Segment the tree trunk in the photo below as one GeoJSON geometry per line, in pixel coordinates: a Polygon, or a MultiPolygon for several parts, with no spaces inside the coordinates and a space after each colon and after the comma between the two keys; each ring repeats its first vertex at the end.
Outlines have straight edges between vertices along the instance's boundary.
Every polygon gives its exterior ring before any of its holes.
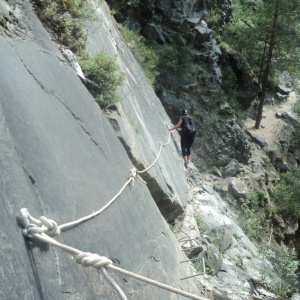
{"type": "Polygon", "coordinates": [[[271,64],[274,45],[275,45],[276,31],[277,24],[279,12],[279,8],[280,0],[276,0],[276,4],[274,14],[273,22],[272,26],[271,31],[267,61],[263,77],[262,84],[262,88],[261,92],[259,96],[259,105],[257,111],[255,127],[257,129],[259,129],[260,124],[262,116],[264,101],[267,87],[271,64]]]}

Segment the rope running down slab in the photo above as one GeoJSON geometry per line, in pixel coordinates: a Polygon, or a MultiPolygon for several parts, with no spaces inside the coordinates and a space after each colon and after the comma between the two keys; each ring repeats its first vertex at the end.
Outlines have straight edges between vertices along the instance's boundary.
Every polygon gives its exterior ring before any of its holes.
{"type": "Polygon", "coordinates": [[[138,174],[144,173],[154,166],[154,165],[157,161],[159,157],[163,146],[167,146],[170,142],[170,133],[169,131],[168,137],[168,141],[164,144],[163,145],[160,141],[160,146],[158,154],[156,158],[152,164],[148,167],[145,169],[141,171],[136,170],[135,168],[131,169],[130,174],[131,174],[129,179],[123,186],[120,190],[107,204],[97,211],[89,215],[79,219],[78,220],[63,224],[58,226],[58,232],[60,233],[61,230],[77,225],[86,221],[93,218],[101,213],[107,208],[119,197],[126,187],[128,185],[132,182],[133,185],[135,177],[138,177],[142,182],[146,183],[138,174]]]}
{"type": "Polygon", "coordinates": [[[138,172],[134,167],[130,172],[130,178],[125,183],[117,194],[105,205],[100,209],[87,216],[74,221],[57,226],[55,221],[42,216],[38,219],[31,216],[25,208],[21,209],[17,220],[24,226],[23,233],[26,236],[30,238],[36,238],[44,242],[60,248],[71,255],[75,258],[76,263],[81,264],[85,267],[91,266],[101,271],[104,276],[120,296],[122,300],[127,300],[126,296],[121,289],[107,272],[105,268],[108,268],[146,283],[151,284],[177,294],[196,300],[208,300],[207,298],[203,298],[193,294],[180,290],[159,282],[131,272],[115,266],[112,263],[108,258],[97,254],[92,254],[87,252],[83,252],[79,250],[58,242],[50,237],[60,234],[62,229],[65,229],[79,224],[93,218],[101,213],[113,203],[130,183],[134,184],[135,177],[138,177],[141,181],[145,183],[138,174],[148,171],[157,161],[160,155],[162,148],[170,143],[170,131],[167,143],[163,144],[160,141],[160,146],[158,154],[156,158],[152,164],[144,170],[138,172]]]}
{"type": "MultiPolygon", "coordinates": [[[[42,241],[52,245],[58,247],[71,255],[75,258],[76,263],[81,264],[85,267],[91,266],[95,268],[100,270],[105,275],[105,267],[120,273],[131,277],[144,282],[158,287],[183,296],[196,300],[208,300],[208,299],[177,289],[173,287],[145,277],[112,265],[112,261],[105,257],[95,254],[87,253],[58,242],[44,233],[34,233],[38,229],[35,227],[30,227],[29,230],[32,236],[42,241]]],[[[110,277],[113,282],[113,279],[106,273],[105,277],[110,277]]],[[[108,281],[113,285],[110,280],[108,281]]]]}

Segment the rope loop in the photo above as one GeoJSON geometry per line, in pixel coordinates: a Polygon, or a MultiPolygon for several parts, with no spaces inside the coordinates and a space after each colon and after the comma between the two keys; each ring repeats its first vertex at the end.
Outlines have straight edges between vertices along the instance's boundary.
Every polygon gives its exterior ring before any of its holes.
{"type": "Polygon", "coordinates": [[[112,262],[111,260],[104,256],[100,256],[100,255],[87,252],[82,252],[82,253],[74,257],[77,264],[80,264],[85,267],[93,267],[97,269],[110,265],[112,262]]]}
{"type": "Polygon", "coordinates": [[[40,220],[42,224],[42,225],[47,229],[43,232],[46,233],[50,236],[54,236],[59,235],[61,231],[60,230],[58,227],[57,223],[55,221],[44,216],[42,216],[38,219],[40,220]]]}

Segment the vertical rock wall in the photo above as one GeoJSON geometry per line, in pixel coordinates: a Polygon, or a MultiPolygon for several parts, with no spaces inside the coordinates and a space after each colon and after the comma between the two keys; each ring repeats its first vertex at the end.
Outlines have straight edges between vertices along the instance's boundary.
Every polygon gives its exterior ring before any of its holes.
{"type": "MultiPolygon", "coordinates": [[[[74,71],[51,41],[27,1],[8,2],[0,0],[0,63],[1,69],[0,96],[0,216],[2,223],[0,231],[0,299],[118,299],[117,294],[100,274],[91,268],[83,268],[75,263],[71,256],[56,248],[37,241],[31,241],[24,238],[15,218],[21,208],[26,207],[35,218],[44,215],[60,224],[75,220],[101,208],[117,193],[128,178],[132,163],[112,127],[74,71]]],[[[176,287],[193,290],[192,285],[187,286],[179,279],[191,274],[191,270],[184,269],[180,262],[185,259],[175,238],[160,213],[147,186],[140,181],[136,181],[134,186],[127,187],[118,199],[100,215],[61,234],[55,239],[80,250],[104,255],[112,259],[117,266],[146,276],[176,287]]],[[[128,117],[118,120],[126,145],[132,146],[131,150],[139,166],[146,166],[153,162],[158,150],[160,141],[165,141],[167,136],[163,123],[167,118],[157,99],[152,99],[153,91],[147,85],[133,99],[144,97],[145,106],[127,97],[123,104],[128,117]],[[132,117],[140,123],[144,132],[140,135],[134,133],[128,122],[132,117]]],[[[171,202],[179,202],[178,206],[184,205],[186,186],[174,141],[170,146],[163,150],[159,163],[149,174],[158,182],[163,182],[159,190],[171,202]]],[[[173,299],[184,298],[113,272],[112,277],[117,281],[130,299],[173,299]]],[[[138,80],[132,72],[126,83],[126,92],[138,88],[129,86],[138,80]]],[[[132,60],[126,68],[138,69],[132,60]]],[[[115,41],[109,37],[107,43],[115,41]]]]}

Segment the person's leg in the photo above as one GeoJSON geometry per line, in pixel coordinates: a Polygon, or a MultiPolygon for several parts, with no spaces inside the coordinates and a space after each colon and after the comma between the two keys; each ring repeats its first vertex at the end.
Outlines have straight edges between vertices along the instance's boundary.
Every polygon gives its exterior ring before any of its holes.
{"type": "Polygon", "coordinates": [[[181,139],[181,146],[182,154],[184,162],[185,167],[187,164],[188,159],[187,152],[187,140],[185,136],[182,136],[181,139]]]}
{"type": "Polygon", "coordinates": [[[187,155],[186,157],[187,165],[190,161],[191,147],[194,141],[194,137],[189,137],[188,141],[187,139],[187,144],[186,153],[187,155]]]}

